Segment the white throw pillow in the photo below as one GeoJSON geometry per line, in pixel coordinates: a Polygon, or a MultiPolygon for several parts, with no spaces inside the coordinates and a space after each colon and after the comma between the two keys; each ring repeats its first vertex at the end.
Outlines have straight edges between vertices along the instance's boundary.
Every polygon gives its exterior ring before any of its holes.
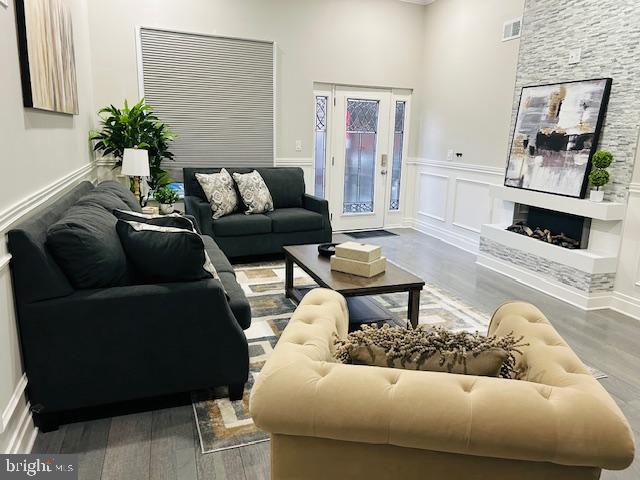
{"type": "Polygon", "coordinates": [[[250,173],[244,174],[234,173],[233,177],[237,185],[243,201],[247,208],[245,214],[262,213],[269,212],[274,210],[273,201],[269,190],[259,172],[255,170],[250,173]]]}
{"type": "Polygon", "coordinates": [[[195,175],[197,180],[201,186],[210,204],[214,220],[234,212],[238,206],[238,200],[233,179],[226,169],[223,168],[219,173],[209,174],[196,173],[195,175]]]}

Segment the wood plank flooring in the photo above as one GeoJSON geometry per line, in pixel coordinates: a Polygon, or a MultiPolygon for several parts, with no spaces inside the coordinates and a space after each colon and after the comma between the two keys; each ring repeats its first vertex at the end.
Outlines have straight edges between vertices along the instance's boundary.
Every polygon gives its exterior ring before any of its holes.
{"type": "MultiPolygon", "coordinates": [[[[475,264],[475,256],[413,230],[394,230],[399,236],[374,238],[370,242],[382,245],[385,255],[391,260],[419,275],[427,282],[449,291],[465,302],[489,314],[504,301],[520,299],[534,303],[549,317],[556,328],[584,362],[609,374],[601,382],[618,403],[632,425],[638,443],[640,439],[640,358],[640,321],[609,311],[585,312],[475,264]]],[[[81,480],[224,480],[269,479],[269,442],[210,454],[201,454],[191,405],[176,407],[65,425],[57,431],[38,435],[33,449],[34,453],[80,453],[79,476],[81,480]]],[[[640,459],[623,472],[603,472],[601,479],[636,480],[640,478],[640,459]]],[[[351,239],[342,235],[335,235],[335,242],[351,239]]]]}

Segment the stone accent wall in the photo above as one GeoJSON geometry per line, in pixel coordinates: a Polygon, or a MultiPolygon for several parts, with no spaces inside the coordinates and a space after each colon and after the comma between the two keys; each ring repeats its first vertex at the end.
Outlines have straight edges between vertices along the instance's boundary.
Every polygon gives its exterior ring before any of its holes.
{"type": "Polygon", "coordinates": [[[509,140],[510,145],[522,86],[586,79],[609,77],[613,79],[612,89],[599,147],[612,151],[616,161],[610,168],[612,182],[606,187],[606,198],[613,201],[625,201],[627,189],[631,179],[638,136],[640,129],[640,6],[637,0],[527,0],[525,6],[516,80],[512,119],[509,140]],[[576,65],[567,65],[569,50],[576,47],[582,47],[582,61],[576,65]]]}
{"type": "Polygon", "coordinates": [[[524,252],[501,244],[481,236],[480,243],[480,252],[506,262],[510,263],[538,274],[543,275],[563,284],[574,288],[587,294],[599,292],[609,292],[613,290],[615,278],[615,273],[597,274],[591,274],[536,255],[524,252]]]}

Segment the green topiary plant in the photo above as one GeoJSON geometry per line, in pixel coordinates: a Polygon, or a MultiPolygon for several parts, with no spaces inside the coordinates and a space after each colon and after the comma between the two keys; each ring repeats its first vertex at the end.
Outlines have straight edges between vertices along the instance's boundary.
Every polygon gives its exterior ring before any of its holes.
{"type": "Polygon", "coordinates": [[[588,178],[590,184],[598,189],[610,182],[610,176],[606,168],[610,166],[613,160],[613,156],[610,152],[603,150],[599,150],[592,156],[592,168],[588,178]]]}
{"type": "Polygon", "coordinates": [[[173,160],[173,155],[169,150],[169,144],[176,138],[172,131],[154,115],[150,106],[146,104],[144,98],[131,107],[124,100],[124,107],[120,109],[112,105],[98,110],[101,129],[90,131],[89,140],[95,141],[94,150],[99,151],[104,155],[113,155],[116,160],[116,167],[121,166],[124,148],[136,148],[147,149],[149,153],[150,177],[148,183],[152,191],[173,181],[161,166],[163,160],[173,160]]]}
{"type": "Polygon", "coordinates": [[[162,204],[172,204],[176,202],[179,198],[178,194],[174,190],[167,186],[162,186],[157,189],[154,194],[155,200],[162,204]]]}

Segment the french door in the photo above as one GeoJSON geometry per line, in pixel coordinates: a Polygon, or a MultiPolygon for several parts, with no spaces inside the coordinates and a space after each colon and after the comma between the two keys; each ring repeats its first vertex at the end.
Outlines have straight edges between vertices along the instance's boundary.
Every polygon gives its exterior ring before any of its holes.
{"type": "Polygon", "coordinates": [[[387,199],[388,174],[390,167],[389,161],[391,117],[391,90],[361,89],[336,86],[334,92],[335,101],[333,123],[332,167],[329,171],[331,188],[329,198],[333,228],[337,230],[380,229],[384,224],[387,199]]]}

